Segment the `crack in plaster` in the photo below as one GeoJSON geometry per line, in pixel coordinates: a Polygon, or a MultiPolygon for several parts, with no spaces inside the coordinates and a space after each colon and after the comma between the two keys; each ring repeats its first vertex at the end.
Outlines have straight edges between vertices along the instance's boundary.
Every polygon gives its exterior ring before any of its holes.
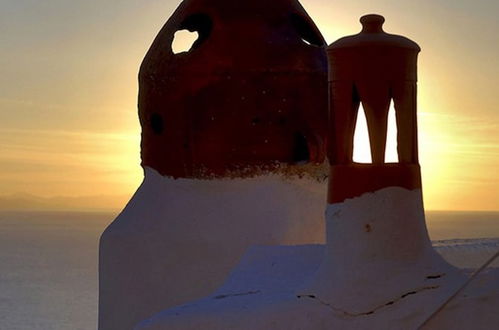
{"type": "Polygon", "coordinates": [[[379,310],[392,305],[407,297],[424,291],[436,289],[440,288],[439,284],[434,286],[426,286],[403,294],[399,297],[386,303],[380,305],[369,311],[365,312],[351,312],[335,307],[331,304],[324,301],[314,295],[299,295],[296,297],[300,298],[305,297],[314,299],[318,301],[329,308],[334,312],[343,314],[344,316],[355,317],[372,315],[379,310]]]}
{"type": "Polygon", "coordinates": [[[233,297],[249,295],[257,294],[261,292],[260,290],[255,290],[257,291],[250,291],[241,293],[227,294],[218,295],[213,298],[215,299],[224,299],[229,297],[233,297]]]}

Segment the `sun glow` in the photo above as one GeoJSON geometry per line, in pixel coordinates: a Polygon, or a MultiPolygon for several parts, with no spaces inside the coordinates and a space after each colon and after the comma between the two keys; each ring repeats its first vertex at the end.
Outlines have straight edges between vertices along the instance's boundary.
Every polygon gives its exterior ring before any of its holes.
{"type": "MultiPolygon", "coordinates": [[[[140,183],[142,172],[140,165],[140,129],[137,116],[137,74],[141,61],[156,34],[180,1],[146,2],[124,2],[117,16],[115,6],[94,6],[87,2],[66,2],[55,10],[41,2],[37,9],[27,13],[23,2],[8,1],[1,4],[2,23],[11,33],[5,34],[5,46],[1,51],[0,100],[0,196],[23,191],[43,196],[58,195],[120,194],[129,196],[140,183]],[[72,15],[80,5],[85,7],[84,15],[72,15]]],[[[380,13],[386,17],[385,31],[407,36],[422,47],[418,62],[418,116],[419,152],[426,209],[499,210],[499,125],[497,93],[499,45],[497,41],[497,1],[486,0],[479,6],[463,1],[434,2],[384,1],[373,2],[351,1],[339,5],[329,1],[303,0],[303,4],[329,44],[343,36],[360,32],[358,18],[367,13],[380,13]],[[466,25],[462,20],[466,11],[466,25]]],[[[365,123],[359,123],[355,138],[354,159],[360,162],[371,162],[367,129],[365,123]]],[[[396,162],[394,120],[390,116],[385,161],[396,162]]],[[[193,41],[179,39],[185,50],[193,41]]]]}

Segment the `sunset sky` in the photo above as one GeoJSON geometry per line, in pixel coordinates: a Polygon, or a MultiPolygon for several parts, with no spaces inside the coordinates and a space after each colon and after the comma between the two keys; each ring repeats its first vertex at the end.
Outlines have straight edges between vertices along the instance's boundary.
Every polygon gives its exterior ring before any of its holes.
{"type": "MultiPolygon", "coordinates": [[[[44,197],[59,196],[107,196],[110,208],[116,209],[124,204],[141,182],[142,176],[139,154],[140,132],[136,108],[138,68],[154,37],[180,2],[176,0],[105,0],[2,0],[0,7],[0,195],[27,194],[44,197]]],[[[419,59],[419,123],[420,155],[423,174],[425,206],[431,210],[499,210],[499,18],[499,0],[400,0],[360,1],[302,0],[303,4],[329,43],[343,36],[357,33],[360,29],[359,17],[368,13],[379,13],[386,17],[385,28],[387,32],[405,35],[419,44],[422,49],[419,59]]]]}

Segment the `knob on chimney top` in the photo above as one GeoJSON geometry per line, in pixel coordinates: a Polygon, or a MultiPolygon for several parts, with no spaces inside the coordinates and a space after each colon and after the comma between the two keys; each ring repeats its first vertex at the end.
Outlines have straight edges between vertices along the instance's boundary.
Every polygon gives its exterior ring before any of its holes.
{"type": "Polygon", "coordinates": [[[383,32],[382,26],[385,21],[384,17],[380,15],[374,14],[369,14],[361,17],[360,19],[361,25],[362,23],[363,28],[362,32],[369,33],[378,33],[383,32]]]}

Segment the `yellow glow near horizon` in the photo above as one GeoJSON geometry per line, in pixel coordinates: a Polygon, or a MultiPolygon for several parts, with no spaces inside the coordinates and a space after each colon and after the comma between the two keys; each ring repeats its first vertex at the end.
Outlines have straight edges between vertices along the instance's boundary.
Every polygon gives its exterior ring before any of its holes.
{"type": "Polygon", "coordinates": [[[0,136],[3,153],[1,157],[0,170],[0,181],[11,186],[14,192],[22,192],[42,196],[116,195],[133,192],[141,178],[139,148],[140,136],[135,133],[104,133],[69,131],[35,131],[10,130],[1,132],[0,136]],[[52,184],[37,184],[37,181],[48,181],[52,184]]]}

